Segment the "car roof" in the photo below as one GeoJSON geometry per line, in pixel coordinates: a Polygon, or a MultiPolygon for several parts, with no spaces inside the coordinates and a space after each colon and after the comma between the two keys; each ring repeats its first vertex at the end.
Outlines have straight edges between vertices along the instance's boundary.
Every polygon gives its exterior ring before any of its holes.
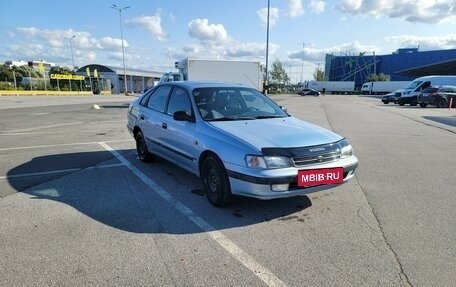
{"type": "Polygon", "coordinates": [[[224,87],[239,88],[252,88],[245,85],[236,83],[219,81],[173,81],[169,82],[162,83],[159,85],[169,85],[178,86],[186,88],[190,90],[198,88],[220,88],[224,87]]]}
{"type": "Polygon", "coordinates": [[[444,85],[436,87],[440,89],[441,88],[451,88],[456,89],[456,86],[450,85],[444,85]]]}

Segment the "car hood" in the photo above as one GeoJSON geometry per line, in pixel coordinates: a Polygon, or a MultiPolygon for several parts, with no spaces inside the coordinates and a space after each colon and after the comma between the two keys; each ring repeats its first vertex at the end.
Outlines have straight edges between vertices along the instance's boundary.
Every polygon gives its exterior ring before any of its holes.
{"type": "Polygon", "coordinates": [[[312,146],[330,143],[343,139],[340,135],[318,126],[292,117],[285,118],[265,119],[236,121],[230,121],[210,122],[210,124],[246,142],[260,150],[265,147],[281,147],[286,148],[308,146],[312,146]]]}

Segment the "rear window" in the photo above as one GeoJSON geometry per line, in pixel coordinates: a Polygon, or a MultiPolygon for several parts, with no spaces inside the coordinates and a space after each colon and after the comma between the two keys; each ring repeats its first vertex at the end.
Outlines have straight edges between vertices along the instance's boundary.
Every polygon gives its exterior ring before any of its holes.
{"type": "Polygon", "coordinates": [[[427,87],[429,88],[425,88],[422,92],[423,93],[433,93],[437,91],[439,89],[436,87],[427,87]]]}

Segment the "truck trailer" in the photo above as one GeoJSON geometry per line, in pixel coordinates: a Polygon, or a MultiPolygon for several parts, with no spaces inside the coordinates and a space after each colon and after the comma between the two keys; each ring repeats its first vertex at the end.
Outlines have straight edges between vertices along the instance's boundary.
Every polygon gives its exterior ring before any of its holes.
{"type": "Polygon", "coordinates": [[[353,94],[355,91],[355,81],[309,81],[304,83],[298,88],[298,92],[303,89],[312,89],[318,91],[322,93],[333,94],[353,94]]]}
{"type": "Polygon", "coordinates": [[[380,95],[387,94],[396,90],[403,88],[408,85],[411,81],[378,81],[374,82],[367,82],[363,84],[361,90],[361,94],[366,95],[380,95]]]}
{"type": "Polygon", "coordinates": [[[261,65],[259,61],[247,61],[207,59],[196,59],[186,58],[186,59],[175,62],[175,68],[179,71],[175,72],[165,72],[159,82],[178,81],[221,81],[242,84],[256,89],[262,91],[263,87],[263,83],[261,65]]]}

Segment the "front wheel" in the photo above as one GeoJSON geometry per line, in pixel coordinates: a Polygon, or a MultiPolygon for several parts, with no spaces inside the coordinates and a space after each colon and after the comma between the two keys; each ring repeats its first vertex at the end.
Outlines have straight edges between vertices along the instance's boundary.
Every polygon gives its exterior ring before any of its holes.
{"type": "Polygon", "coordinates": [[[136,135],[135,139],[136,141],[136,147],[139,159],[143,162],[149,162],[154,161],[156,157],[148,151],[145,139],[143,134],[140,130],[136,135]]]}
{"type": "Polygon", "coordinates": [[[412,97],[412,99],[410,101],[410,106],[416,106],[418,104],[417,99],[416,97],[412,97]]]}
{"type": "Polygon", "coordinates": [[[424,108],[427,107],[428,104],[422,103],[420,103],[420,107],[424,108]]]}
{"type": "Polygon", "coordinates": [[[232,195],[228,177],[225,169],[221,161],[215,156],[211,155],[206,158],[203,163],[202,170],[202,179],[203,183],[204,191],[210,203],[217,207],[222,207],[228,205],[231,201],[232,195]]]}

